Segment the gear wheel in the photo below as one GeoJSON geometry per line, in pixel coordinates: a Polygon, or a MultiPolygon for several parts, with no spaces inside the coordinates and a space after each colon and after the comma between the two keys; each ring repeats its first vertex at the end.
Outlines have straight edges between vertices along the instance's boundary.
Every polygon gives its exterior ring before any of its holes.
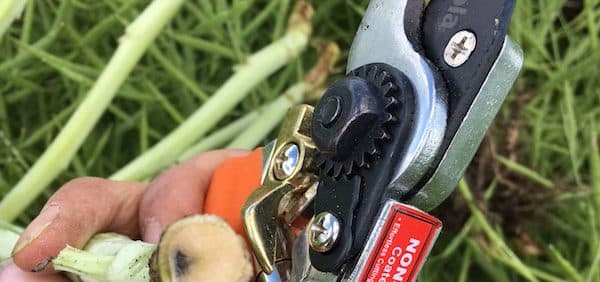
{"type": "Polygon", "coordinates": [[[400,103],[397,98],[399,87],[395,84],[393,76],[383,68],[377,65],[368,65],[354,70],[344,79],[332,85],[316,107],[313,122],[313,139],[319,150],[316,156],[316,164],[323,174],[338,179],[352,174],[359,168],[368,167],[374,158],[380,151],[385,142],[391,138],[389,128],[397,119],[394,115],[396,106],[400,103]]]}

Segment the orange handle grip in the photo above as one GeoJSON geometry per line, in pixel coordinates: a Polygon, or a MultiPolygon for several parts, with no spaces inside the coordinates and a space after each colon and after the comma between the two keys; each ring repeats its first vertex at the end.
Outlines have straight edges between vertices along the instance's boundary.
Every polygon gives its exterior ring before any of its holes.
{"type": "Polygon", "coordinates": [[[214,173],[205,199],[203,213],[216,215],[221,217],[239,234],[245,237],[242,223],[241,212],[243,206],[250,194],[259,187],[262,173],[262,151],[260,147],[247,156],[240,158],[232,158],[224,162],[214,173]]]}

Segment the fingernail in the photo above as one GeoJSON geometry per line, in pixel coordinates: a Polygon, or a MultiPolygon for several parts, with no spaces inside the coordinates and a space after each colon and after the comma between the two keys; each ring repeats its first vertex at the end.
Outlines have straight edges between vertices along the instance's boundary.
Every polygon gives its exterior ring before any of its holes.
{"type": "Polygon", "coordinates": [[[44,260],[40,263],[36,265],[32,272],[40,272],[44,270],[54,258],[52,257],[51,257],[44,260]]]}
{"type": "Polygon", "coordinates": [[[57,217],[60,210],[59,206],[48,206],[42,210],[41,214],[33,221],[25,231],[18,241],[14,248],[12,252],[12,256],[14,256],[29,245],[29,244],[40,236],[48,226],[50,226],[57,217]]]}
{"type": "Polygon", "coordinates": [[[150,218],[145,221],[144,236],[143,234],[144,240],[145,241],[151,243],[157,243],[160,241],[160,237],[162,232],[162,228],[159,222],[154,218],[150,218]]]}

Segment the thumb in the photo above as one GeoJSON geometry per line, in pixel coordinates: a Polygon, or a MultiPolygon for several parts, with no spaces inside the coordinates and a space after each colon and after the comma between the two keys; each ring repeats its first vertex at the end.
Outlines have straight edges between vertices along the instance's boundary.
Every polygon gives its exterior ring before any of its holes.
{"type": "Polygon", "coordinates": [[[0,281],[10,281],[33,282],[54,282],[69,281],[64,277],[63,277],[58,274],[48,274],[27,272],[23,271],[14,264],[11,263],[5,266],[0,266],[0,281]]]}

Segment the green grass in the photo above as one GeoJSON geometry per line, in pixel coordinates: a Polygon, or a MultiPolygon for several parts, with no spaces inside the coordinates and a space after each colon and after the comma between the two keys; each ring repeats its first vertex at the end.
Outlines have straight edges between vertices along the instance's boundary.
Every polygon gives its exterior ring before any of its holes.
{"type": "MultiPolygon", "coordinates": [[[[526,56],[525,67],[492,131],[496,156],[487,159],[485,181],[479,181],[474,165],[454,199],[467,202],[460,208],[467,218],[457,226],[444,231],[423,272],[421,281],[528,281],[600,281],[600,162],[598,136],[600,125],[600,0],[523,0],[518,2],[510,33],[514,40],[522,45],[526,56]],[[511,229],[516,216],[523,231],[517,235],[511,229]],[[584,9],[576,13],[570,7],[582,4],[584,9]],[[518,136],[513,143],[505,141],[516,132],[518,136]]],[[[54,190],[69,179],[83,175],[108,176],[158,142],[192,113],[231,75],[236,64],[242,64],[247,56],[284,34],[291,0],[215,1],[188,0],[180,12],[138,64],[69,167],[17,222],[22,225],[31,220],[54,190]]],[[[20,179],[57,134],[109,60],[126,25],[134,19],[150,1],[142,0],[70,1],[30,0],[21,19],[13,24],[0,41],[0,196],[6,194],[20,179]]],[[[314,43],[335,40],[342,49],[338,77],[342,72],[352,38],[368,1],[332,0],[313,0],[316,10],[314,43]]],[[[216,129],[273,100],[285,89],[300,80],[316,59],[316,52],[310,49],[298,59],[258,86],[216,129]]],[[[445,218],[454,216],[452,210],[437,210],[445,218]]]]}

